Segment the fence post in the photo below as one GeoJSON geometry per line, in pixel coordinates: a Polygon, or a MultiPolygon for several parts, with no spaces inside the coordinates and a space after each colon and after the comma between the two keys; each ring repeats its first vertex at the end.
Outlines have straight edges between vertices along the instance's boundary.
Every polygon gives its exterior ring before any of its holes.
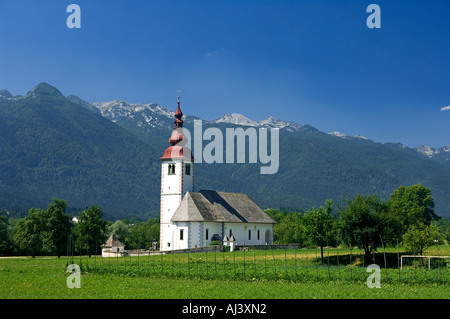
{"type": "Polygon", "coordinates": [[[285,245],[285,275],[287,279],[287,245],[285,245]]]}
{"type": "Polygon", "coordinates": [[[380,239],[383,249],[384,262],[385,270],[385,279],[387,282],[387,269],[386,260],[385,249],[381,234],[379,234],[380,239]]]}
{"type": "Polygon", "coordinates": [[[338,275],[338,281],[340,281],[340,274],[339,259],[339,239],[338,237],[336,241],[337,247],[337,259],[338,275]]]}
{"type": "Polygon", "coordinates": [[[264,261],[264,274],[266,277],[266,258],[267,246],[266,244],[264,251],[265,251],[265,255],[263,256],[265,256],[264,261]]]}
{"type": "Polygon", "coordinates": [[[164,268],[163,263],[163,255],[161,251],[160,250],[161,262],[161,276],[163,273],[163,266],[164,268]]]}
{"type": "Polygon", "coordinates": [[[317,251],[318,247],[315,248],[316,260],[316,280],[318,280],[318,268],[317,257],[318,259],[317,255],[317,251]]]}
{"type": "Polygon", "coordinates": [[[244,269],[243,267],[244,273],[244,279],[245,281],[246,274],[245,259],[245,248],[243,251],[244,269]]]}
{"type": "Polygon", "coordinates": [[[297,268],[296,253],[296,248],[294,248],[294,264],[295,274],[295,278],[297,278],[297,268]]]}
{"type": "Polygon", "coordinates": [[[235,257],[235,249],[233,249],[233,263],[234,275],[236,278],[236,272],[235,257]]]}
{"type": "Polygon", "coordinates": [[[352,261],[352,249],[351,242],[349,243],[350,255],[350,261],[349,259],[350,267],[350,280],[352,280],[352,266],[353,268],[352,261]]]}
{"type": "Polygon", "coordinates": [[[398,272],[398,278],[399,282],[401,278],[401,269],[399,264],[400,262],[399,254],[398,239],[397,240],[397,256],[398,272]]]}
{"type": "Polygon", "coordinates": [[[438,279],[440,282],[440,255],[439,248],[440,248],[439,241],[440,237],[439,230],[437,235],[438,249],[438,279]]]}
{"type": "Polygon", "coordinates": [[[329,244],[327,239],[327,262],[328,276],[328,280],[330,280],[330,271],[329,256],[329,244]]]}
{"type": "Polygon", "coordinates": [[[253,250],[253,255],[254,259],[253,257],[254,261],[254,276],[256,279],[256,261],[255,254],[255,250],[253,250]]]}

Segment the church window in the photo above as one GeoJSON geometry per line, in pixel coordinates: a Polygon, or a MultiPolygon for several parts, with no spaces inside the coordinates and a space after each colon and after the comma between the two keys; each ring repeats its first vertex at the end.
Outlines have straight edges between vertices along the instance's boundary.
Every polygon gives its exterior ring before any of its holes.
{"type": "Polygon", "coordinates": [[[248,230],[248,240],[251,240],[251,230],[248,230]]]}
{"type": "Polygon", "coordinates": [[[184,229],[180,229],[180,240],[184,240],[184,229]]]}
{"type": "Polygon", "coordinates": [[[185,167],[185,174],[187,175],[191,175],[191,166],[190,164],[186,164],[185,167]]]}
{"type": "Polygon", "coordinates": [[[206,234],[205,239],[208,240],[209,238],[209,229],[206,229],[206,231],[205,236],[206,234]]]}
{"type": "Polygon", "coordinates": [[[257,233],[257,240],[260,240],[260,231],[258,228],[257,233]]]}
{"type": "Polygon", "coordinates": [[[168,167],[168,175],[175,175],[175,165],[173,164],[169,164],[168,167]]]}
{"type": "Polygon", "coordinates": [[[229,232],[229,236],[231,239],[232,233],[232,229],[230,229],[229,232]]]}

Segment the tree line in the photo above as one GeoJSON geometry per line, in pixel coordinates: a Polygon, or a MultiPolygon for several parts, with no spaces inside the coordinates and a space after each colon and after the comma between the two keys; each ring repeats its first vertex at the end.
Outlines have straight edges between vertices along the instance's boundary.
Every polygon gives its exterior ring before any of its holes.
{"type": "MultiPolygon", "coordinates": [[[[419,184],[411,186],[401,186],[394,191],[388,200],[382,200],[376,195],[356,195],[353,199],[349,199],[334,209],[332,200],[327,200],[324,206],[313,208],[305,212],[289,212],[271,209],[266,212],[277,222],[274,227],[274,242],[280,244],[296,243],[304,246],[320,246],[322,259],[325,246],[345,245],[361,247],[368,257],[379,247],[388,245],[395,246],[399,243],[412,252],[422,254],[426,248],[437,243],[446,244],[450,239],[450,222],[436,215],[430,189],[419,184]]],[[[59,257],[68,254],[98,254],[109,235],[113,233],[124,243],[127,249],[148,249],[153,241],[159,239],[159,218],[153,218],[141,223],[136,218],[119,220],[112,222],[104,219],[102,209],[95,205],[80,212],[77,223],[73,221],[71,215],[66,213],[67,201],[54,198],[52,203],[45,209],[31,208],[26,217],[20,219],[10,218],[5,214],[0,214],[0,255],[55,255],[59,257]]]]}
{"type": "Polygon", "coordinates": [[[67,201],[60,199],[53,199],[52,203],[45,209],[31,208],[26,217],[20,219],[10,218],[5,214],[0,214],[0,255],[30,255],[34,257],[38,255],[54,255],[60,257],[69,254],[99,254],[103,245],[111,233],[115,233],[128,249],[149,247],[152,241],[159,238],[159,218],[152,218],[145,222],[140,222],[135,219],[129,220],[125,219],[112,222],[104,219],[102,209],[96,206],[84,209],[75,221],[71,215],[66,213],[67,201]]]}
{"type": "Polygon", "coordinates": [[[422,255],[427,248],[438,243],[447,244],[450,239],[450,222],[436,215],[431,190],[420,184],[409,186],[400,186],[391,194],[389,200],[382,200],[376,195],[363,195],[357,194],[353,199],[349,199],[342,203],[334,210],[332,200],[327,200],[324,207],[313,208],[305,212],[288,212],[271,209],[267,211],[277,223],[274,227],[274,241],[279,244],[298,243],[304,246],[319,246],[321,250],[321,256],[323,261],[323,250],[325,246],[334,246],[339,245],[356,246],[364,250],[366,257],[370,256],[377,248],[389,245],[396,247],[399,243],[407,250],[422,255]]]}

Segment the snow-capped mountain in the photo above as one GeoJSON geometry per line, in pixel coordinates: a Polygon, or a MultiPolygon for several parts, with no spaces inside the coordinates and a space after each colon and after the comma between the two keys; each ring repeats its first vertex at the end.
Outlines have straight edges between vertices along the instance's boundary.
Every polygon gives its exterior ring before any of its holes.
{"type": "Polygon", "coordinates": [[[444,157],[447,153],[449,158],[450,156],[450,146],[445,146],[437,149],[426,145],[420,145],[422,146],[415,147],[415,150],[420,153],[426,156],[431,158],[440,155],[444,155],[444,157]]]}
{"type": "MultiPolygon", "coordinates": [[[[135,127],[141,129],[151,128],[170,129],[173,127],[173,122],[174,112],[156,103],[141,104],[135,103],[131,103],[121,100],[116,100],[108,102],[96,102],[91,104],[101,112],[102,116],[112,121],[129,128],[135,127]]],[[[212,124],[219,123],[226,123],[245,126],[276,128],[284,129],[290,132],[299,131],[303,126],[293,122],[279,120],[271,116],[264,120],[260,121],[254,121],[239,113],[226,114],[219,118],[210,122],[203,120],[203,122],[212,124]]],[[[437,161],[445,165],[450,165],[450,146],[438,148],[434,148],[424,145],[410,149],[426,157],[437,161]]],[[[350,136],[337,131],[334,131],[327,134],[345,139],[350,139],[369,140],[368,138],[360,135],[354,135],[350,136]]],[[[198,118],[194,116],[184,115],[183,119],[187,124],[198,118]]],[[[4,98],[11,98],[10,92],[5,91],[1,91],[0,96],[4,98]]],[[[86,102],[71,97],[71,100],[85,106],[86,102]]],[[[409,147],[400,144],[396,146],[404,149],[409,147]]]]}
{"type": "Polygon", "coordinates": [[[425,145],[421,145],[413,149],[415,150],[421,154],[429,158],[437,161],[446,166],[450,167],[450,146],[446,146],[439,148],[433,148],[429,146],[425,145]]]}
{"type": "Polygon", "coordinates": [[[343,138],[356,138],[361,139],[368,140],[368,138],[363,136],[359,135],[348,136],[340,132],[336,131],[328,133],[330,135],[343,138]]]}
{"type": "Polygon", "coordinates": [[[285,129],[289,131],[298,131],[301,127],[300,125],[294,122],[289,122],[277,119],[271,116],[265,120],[259,121],[253,121],[241,114],[235,113],[227,114],[211,122],[213,123],[228,123],[238,125],[258,127],[281,128],[285,129]]]}
{"type": "Polygon", "coordinates": [[[114,122],[122,121],[126,119],[132,119],[136,121],[137,126],[141,127],[147,125],[157,128],[173,128],[173,123],[174,111],[169,110],[156,103],[143,104],[131,103],[121,100],[116,100],[108,102],[94,102],[93,105],[98,108],[103,116],[114,122]]]}

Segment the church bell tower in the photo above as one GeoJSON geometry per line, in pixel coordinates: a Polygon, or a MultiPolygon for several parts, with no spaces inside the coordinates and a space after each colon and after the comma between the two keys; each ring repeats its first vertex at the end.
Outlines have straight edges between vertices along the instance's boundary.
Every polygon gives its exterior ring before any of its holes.
{"type": "Polygon", "coordinates": [[[160,213],[160,250],[165,251],[174,249],[173,245],[175,233],[171,223],[171,219],[186,192],[193,191],[194,171],[194,159],[190,149],[182,145],[186,144],[186,138],[183,134],[183,122],[182,118],[183,114],[180,108],[180,98],[178,95],[178,102],[172,134],[169,140],[170,146],[165,150],[164,155],[160,158],[161,162],[161,190],[160,213]]]}

